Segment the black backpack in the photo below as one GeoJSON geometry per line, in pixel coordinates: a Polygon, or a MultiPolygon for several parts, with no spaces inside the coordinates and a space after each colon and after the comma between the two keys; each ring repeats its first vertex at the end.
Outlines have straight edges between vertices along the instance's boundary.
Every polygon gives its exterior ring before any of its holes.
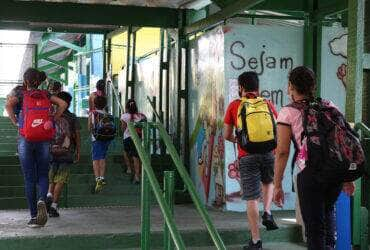
{"type": "Polygon", "coordinates": [[[114,139],[116,134],[116,126],[114,121],[114,117],[112,115],[105,113],[103,114],[98,112],[94,112],[93,114],[94,118],[93,127],[93,135],[97,141],[110,141],[114,139]]]}
{"type": "Polygon", "coordinates": [[[305,101],[293,103],[287,106],[298,109],[302,112],[303,122],[303,129],[302,140],[306,137],[308,159],[305,163],[307,167],[314,169],[314,175],[316,180],[322,183],[340,183],[353,181],[363,176],[365,172],[365,155],[357,133],[351,128],[341,112],[327,101],[319,98],[311,102],[305,101]]]}

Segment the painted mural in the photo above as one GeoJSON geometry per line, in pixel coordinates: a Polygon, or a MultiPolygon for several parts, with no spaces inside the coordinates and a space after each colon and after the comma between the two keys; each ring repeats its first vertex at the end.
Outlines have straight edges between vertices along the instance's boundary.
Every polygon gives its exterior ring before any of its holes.
{"type": "Polygon", "coordinates": [[[339,26],[334,26],[332,27],[323,27],[322,34],[322,52],[321,56],[322,60],[321,65],[321,96],[334,102],[341,111],[345,111],[346,90],[347,70],[347,41],[348,33],[347,29],[339,26]]]}
{"type": "Polygon", "coordinates": [[[191,157],[192,164],[191,173],[193,179],[196,184],[197,189],[203,200],[208,205],[220,208],[225,204],[225,197],[224,156],[225,155],[223,134],[222,136],[225,97],[224,88],[224,45],[223,32],[221,28],[218,28],[191,42],[191,70],[189,78],[190,82],[190,107],[191,157]]]}
{"type": "MultiPolygon", "coordinates": [[[[225,80],[228,84],[224,87],[227,98],[225,106],[235,99],[239,98],[237,78],[243,71],[254,71],[259,75],[260,83],[260,95],[265,98],[271,100],[278,110],[283,106],[288,104],[287,89],[287,79],[289,71],[296,66],[303,64],[303,27],[266,26],[260,25],[230,24],[223,27],[225,43],[225,80]]],[[[229,142],[225,142],[225,169],[226,203],[226,210],[239,211],[246,211],[246,204],[241,198],[241,190],[239,168],[235,146],[229,142]]],[[[295,196],[292,192],[292,184],[289,163],[284,178],[284,186],[286,201],[283,209],[294,209],[295,196]]]]}

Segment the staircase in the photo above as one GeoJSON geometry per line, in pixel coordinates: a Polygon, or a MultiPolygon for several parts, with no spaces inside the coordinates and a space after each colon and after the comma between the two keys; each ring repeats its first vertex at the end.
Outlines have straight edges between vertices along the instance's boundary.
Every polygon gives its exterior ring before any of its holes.
{"type": "MultiPolygon", "coordinates": [[[[140,200],[140,185],[135,185],[131,184],[130,176],[124,175],[124,168],[122,164],[122,146],[121,139],[117,137],[110,147],[109,155],[107,161],[107,170],[106,177],[108,185],[100,194],[94,194],[93,192],[95,181],[92,168],[90,137],[87,128],[87,119],[80,118],[81,128],[81,159],[79,163],[71,166],[71,174],[69,182],[63,192],[60,203],[61,207],[80,207],[103,206],[128,205],[138,205],[140,200]]],[[[0,209],[12,209],[27,208],[27,204],[24,192],[24,182],[18,158],[16,154],[18,133],[16,129],[6,117],[0,117],[0,209]]]]}

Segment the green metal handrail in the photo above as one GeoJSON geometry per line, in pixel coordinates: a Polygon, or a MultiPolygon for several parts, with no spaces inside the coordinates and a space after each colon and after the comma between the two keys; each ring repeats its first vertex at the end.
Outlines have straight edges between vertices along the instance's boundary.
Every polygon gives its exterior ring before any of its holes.
{"type": "MultiPolygon", "coordinates": [[[[356,181],[356,188],[355,193],[353,199],[353,208],[352,215],[353,213],[352,229],[353,227],[352,234],[352,240],[353,245],[359,245],[361,250],[367,249],[368,245],[368,239],[366,231],[367,231],[368,215],[368,211],[364,206],[363,208],[361,203],[362,199],[362,190],[363,178],[361,178],[356,181]]],[[[370,130],[364,123],[360,122],[361,123],[356,123],[354,127],[355,131],[361,131],[361,135],[362,139],[370,139],[370,130]]]]}
{"type": "MultiPolygon", "coordinates": [[[[179,232],[177,228],[170,209],[164,198],[159,184],[156,178],[150,162],[149,152],[145,150],[132,122],[128,122],[128,127],[131,137],[137,149],[140,158],[142,162],[142,165],[144,170],[143,174],[148,179],[153,191],[156,198],[158,202],[166,223],[170,232],[175,245],[179,250],[185,249],[185,245],[179,232]]],[[[142,201],[147,203],[151,201],[147,199],[142,201]]],[[[149,127],[149,122],[145,126],[149,127]]],[[[141,184],[145,186],[145,181],[141,184]]],[[[145,132],[149,131],[145,128],[145,132]]],[[[143,247],[141,249],[149,249],[143,247]]],[[[146,206],[143,203],[142,206],[146,206]]]]}
{"type": "Polygon", "coordinates": [[[158,113],[154,107],[154,103],[153,102],[150,98],[151,97],[147,96],[147,99],[150,104],[153,111],[155,115],[159,120],[160,122],[161,120],[161,119],[158,113]]]}
{"type": "Polygon", "coordinates": [[[362,132],[362,136],[366,138],[370,138],[370,128],[365,125],[364,123],[360,122],[361,123],[356,123],[354,127],[354,128],[356,131],[360,131],[362,132]]]}
{"type": "MultiPolygon", "coordinates": [[[[193,201],[198,212],[203,220],[210,235],[217,249],[221,250],[225,250],[226,248],[221,238],[213,224],[205,207],[195,189],[195,187],[181,159],[164,127],[161,123],[157,122],[158,123],[141,123],[145,126],[144,138],[145,144],[149,144],[149,140],[145,134],[147,134],[148,136],[149,126],[155,127],[159,132],[160,137],[164,142],[168,152],[169,152],[178,172],[184,183],[193,201]]],[[[133,123],[129,122],[128,128],[143,164],[143,168],[148,179],[165,218],[166,225],[167,225],[177,249],[184,249],[182,238],[179,234],[173,220],[170,207],[161,194],[161,190],[150,163],[149,153],[144,149],[141,141],[137,134],[133,123]]],[[[150,145],[144,145],[144,147],[148,147],[150,145]]],[[[150,199],[146,199],[147,204],[150,199]]],[[[142,202],[145,202],[144,198],[142,202]]],[[[141,205],[145,207],[145,204],[141,205]]]]}
{"type": "Polygon", "coordinates": [[[187,172],[185,167],[171,140],[164,127],[160,122],[155,124],[159,132],[159,133],[167,148],[167,150],[171,156],[179,174],[188,190],[191,197],[195,205],[198,212],[203,220],[212,239],[217,249],[226,249],[226,248],[221,238],[213,224],[209,216],[207,211],[195,189],[195,187],[188,173],[187,172]]]}

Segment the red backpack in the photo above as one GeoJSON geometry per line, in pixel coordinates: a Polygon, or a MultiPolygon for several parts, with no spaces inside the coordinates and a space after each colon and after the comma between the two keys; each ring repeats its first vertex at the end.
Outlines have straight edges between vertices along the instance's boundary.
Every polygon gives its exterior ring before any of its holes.
{"type": "Polygon", "coordinates": [[[29,91],[24,91],[23,96],[23,107],[22,109],[23,121],[20,127],[20,134],[25,137],[26,140],[33,142],[49,141],[53,139],[55,132],[53,117],[51,115],[52,105],[48,97],[48,92],[44,90],[33,90],[29,91]]]}

